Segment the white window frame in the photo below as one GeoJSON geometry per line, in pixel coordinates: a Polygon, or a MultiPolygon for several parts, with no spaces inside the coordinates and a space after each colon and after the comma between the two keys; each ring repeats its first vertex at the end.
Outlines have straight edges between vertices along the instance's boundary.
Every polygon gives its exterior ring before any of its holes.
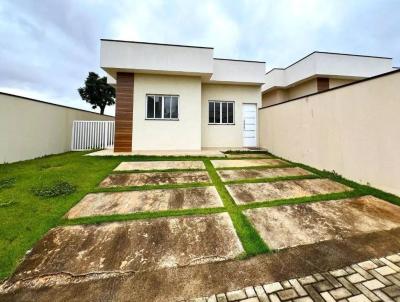
{"type": "MultiPolygon", "coordinates": [[[[168,94],[163,95],[159,94],[146,94],[145,105],[145,120],[159,120],[174,121],[178,121],[180,112],[179,107],[179,95],[168,94]],[[177,118],[165,118],[164,115],[164,106],[165,98],[167,97],[171,97],[171,100],[170,107],[172,103],[172,97],[176,97],[177,99],[177,118]],[[154,99],[154,109],[153,107],[154,116],[153,118],[149,117],[148,116],[147,112],[148,102],[148,97],[153,97],[154,99]],[[161,118],[159,118],[155,117],[155,111],[156,97],[160,97],[162,98],[161,105],[161,118]]],[[[170,108],[170,113],[171,111],[171,106],[170,108]]]]}
{"type": "MultiPolygon", "coordinates": [[[[208,110],[208,124],[211,125],[235,125],[235,101],[231,101],[213,100],[209,100],[208,103],[207,112],[208,110]],[[222,103],[226,103],[228,109],[228,104],[231,103],[233,104],[233,122],[229,123],[229,122],[222,122],[222,103]],[[218,102],[220,103],[220,122],[218,123],[215,122],[215,103],[218,102]],[[209,107],[210,103],[214,103],[214,122],[210,124],[209,107]]],[[[228,121],[228,115],[227,117],[227,121],[228,121]]],[[[227,112],[228,114],[228,111],[227,112]]]]}

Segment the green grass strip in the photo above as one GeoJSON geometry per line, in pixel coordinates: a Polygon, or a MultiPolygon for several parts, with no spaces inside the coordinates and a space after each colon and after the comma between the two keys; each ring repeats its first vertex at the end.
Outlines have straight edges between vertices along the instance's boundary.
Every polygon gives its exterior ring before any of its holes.
{"type": "Polygon", "coordinates": [[[342,199],[359,197],[365,195],[360,192],[356,190],[351,191],[347,191],[335,193],[323,194],[305,197],[292,198],[288,199],[281,199],[269,201],[256,202],[238,206],[242,210],[246,210],[255,208],[268,207],[287,205],[316,202],[322,201],[337,200],[342,199]]]}
{"type": "Polygon", "coordinates": [[[283,181],[296,180],[309,179],[322,178],[318,175],[313,174],[315,175],[306,175],[288,176],[260,178],[254,178],[244,179],[229,181],[224,182],[224,184],[228,185],[229,184],[235,184],[256,183],[261,183],[272,182],[283,181]]]}
{"type": "Polygon", "coordinates": [[[205,165],[214,185],[216,188],[222,200],[224,205],[230,216],[234,226],[237,234],[242,243],[244,249],[247,255],[250,256],[262,253],[269,252],[270,250],[268,247],[239,208],[234,202],[232,198],[219,177],[215,169],[211,164],[210,160],[204,160],[205,165]]]}
{"type": "Polygon", "coordinates": [[[375,197],[389,202],[400,206],[400,197],[395,195],[378,189],[367,185],[360,184],[354,181],[347,179],[333,171],[334,172],[323,170],[319,170],[313,167],[300,163],[292,162],[282,158],[277,157],[277,158],[288,161],[290,163],[313,173],[322,177],[323,178],[327,178],[352,188],[357,191],[362,195],[371,195],[375,197]]]}
{"type": "Polygon", "coordinates": [[[190,188],[203,187],[212,186],[213,184],[208,182],[206,183],[202,183],[198,182],[198,183],[173,184],[157,185],[153,185],[133,186],[129,186],[107,187],[99,187],[94,189],[89,193],[111,192],[115,192],[136,191],[141,191],[159,189],[169,189],[190,188]]]}
{"type": "Polygon", "coordinates": [[[192,209],[174,210],[170,210],[149,212],[139,212],[127,214],[106,215],[85,217],[73,219],[64,219],[62,222],[63,225],[94,224],[98,224],[101,223],[121,221],[135,220],[146,219],[152,219],[166,217],[177,217],[182,216],[201,215],[205,215],[226,212],[225,208],[221,207],[215,208],[200,208],[192,209]]]}

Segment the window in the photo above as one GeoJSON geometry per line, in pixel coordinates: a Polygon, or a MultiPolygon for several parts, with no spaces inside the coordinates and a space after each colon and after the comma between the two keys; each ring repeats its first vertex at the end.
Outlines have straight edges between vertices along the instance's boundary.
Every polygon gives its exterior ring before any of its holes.
{"type": "Polygon", "coordinates": [[[178,119],[178,96],[166,95],[147,95],[146,112],[146,119],[155,119],[174,120],[178,119]]]}
{"type": "Polygon", "coordinates": [[[209,101],[209,124],[234,124],[234,102],[222,101],[209,101]]]}

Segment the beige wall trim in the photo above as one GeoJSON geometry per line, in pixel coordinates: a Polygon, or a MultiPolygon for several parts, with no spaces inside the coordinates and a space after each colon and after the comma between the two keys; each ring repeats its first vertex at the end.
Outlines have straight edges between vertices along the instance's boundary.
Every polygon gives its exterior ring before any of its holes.
{"type": "Polygon", "coordinates": [[[374,78],[298,99],[297,101],[288,102],[259,110],[260,146],[275,154],[295,162],[300,162],[322,170],[334,171],[346,178],[381,189],[400,196],[400,161],[399,152],[400,148],[398,112],[400,112],[400,96],[398,89],[400,82],[400,72],[392,72],[374,78]]]}
{"type": "Polygon", "coordinates": [[[373,80],[382,77],[386,76],[400,72],[400,68],[399,70],[396,70],[385,73],[375,76],[372,77],[359,80],[349,83],[339,86],[331,88],[327,90],[321,91],[314,93],[295,98],[279,103],[261,107],[259,110],[265,109],[271,107],[285,104],[286,103],[298,100],[315,95],[329,92],[333,90],[345,88],[352,85],[356,85],[363,82],[373,80]]]}
{"type": "Polygon", "coordinates": [[[71,145],[72,123],[75,120],[113,121],[114,117],[108,116],[86,111],[27,98],[4,93],[0,93],[0,164],[14,162],[31,159],[47,155],[60,153],[70,151],[71,145]]]}

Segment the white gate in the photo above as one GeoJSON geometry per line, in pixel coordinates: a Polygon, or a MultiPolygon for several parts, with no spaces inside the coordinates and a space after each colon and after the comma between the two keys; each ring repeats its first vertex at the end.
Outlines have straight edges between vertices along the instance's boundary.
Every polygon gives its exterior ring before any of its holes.
{"type": "Polygon", "coordinates": [[[110,148],[114,146],[114,139],[115,125],[114,121],[73,121],[72,133],[71,150],[74,151],[78,151],[94,149],[101,149],[110,148]]]}

